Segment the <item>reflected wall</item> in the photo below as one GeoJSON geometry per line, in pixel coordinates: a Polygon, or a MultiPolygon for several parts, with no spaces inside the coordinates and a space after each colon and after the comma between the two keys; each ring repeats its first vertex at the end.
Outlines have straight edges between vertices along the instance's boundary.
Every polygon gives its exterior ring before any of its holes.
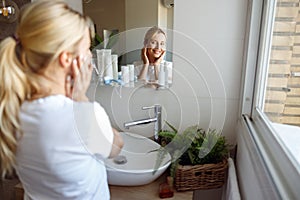
{"type": "Polygon", "coordinates": [[[97,32],[102,38],[103,34],[103,30],[117,30],[121,32],[131,29],[143,27],[150,27],[155,25],[160,27],[169,29],[173,29],[173,12],[174,8],[167,8],[163,5],[161,0],[96,0],[92,0],[87,3],[83,3],[83,12],[92,18],[96,26],[97,32]]]}

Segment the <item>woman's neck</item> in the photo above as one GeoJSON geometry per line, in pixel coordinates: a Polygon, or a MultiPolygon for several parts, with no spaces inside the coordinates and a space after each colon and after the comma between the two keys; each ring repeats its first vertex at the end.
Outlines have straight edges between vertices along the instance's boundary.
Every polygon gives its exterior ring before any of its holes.
{"type": "Polygon", "coordinates": [[[154,64],[156,62],[157,58],[153,57],[149,57],[149,63],[154,64]]]}
{"type": "Polygon", "coordinates": [[[61,70],[56,68],[56,70],[52,69],[53,70],[47,70],[47,69],[39,75],[40,77],[38,83],[39,81],[39,90],[34,94],[33,94],[31,98],[32,100],[49,96],[53,95],[57,95],[60,94],[65,95],[66,93],[65,85],[66,83],[66,77],[65,73],[61,70]]]}

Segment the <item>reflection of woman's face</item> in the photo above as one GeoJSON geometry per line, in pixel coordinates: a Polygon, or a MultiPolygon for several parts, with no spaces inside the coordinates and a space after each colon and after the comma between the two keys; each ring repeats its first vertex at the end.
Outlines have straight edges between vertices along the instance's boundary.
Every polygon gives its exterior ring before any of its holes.
{"type": "Polygon", "coordinates": [[[158,33],[153,36],[148,43],[147,47],[147,51],[148,55],[153,57],[155,58],[159,58],[164,51],[165,51],[166,47],[166,38],[164,34],[162,33],[158,33]]]}

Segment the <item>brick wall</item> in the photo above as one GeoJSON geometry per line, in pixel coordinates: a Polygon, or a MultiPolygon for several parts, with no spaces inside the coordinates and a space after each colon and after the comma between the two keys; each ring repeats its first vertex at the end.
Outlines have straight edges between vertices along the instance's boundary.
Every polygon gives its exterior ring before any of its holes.
{"type": "Polygon", "coordinates": [[[265,106],[264,111],[273,122],[283,123],[287,124],[300,125],[300,23],[299,4],[299,0],[277,0],[277,5],[274,28],[273,27],[272,49],[270,54],[270,58],[268,75],[267,90],[265,100],[265,106]]]}

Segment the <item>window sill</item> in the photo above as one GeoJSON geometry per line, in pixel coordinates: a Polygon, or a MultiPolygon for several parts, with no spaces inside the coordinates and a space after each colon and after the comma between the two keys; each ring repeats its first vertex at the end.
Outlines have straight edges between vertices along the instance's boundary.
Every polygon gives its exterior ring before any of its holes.
{"type": "Polygon", "coordinates": [[[279,140],[281,140],[284,145],[286,150],[287,150],[290,155],[290,157],[294,158],[295,161],[299,168],[300,166],[300,145],[299,147],[300,141],[300,127],[296,126],[283,124],[276,123],[272,123],[271,122],[272,126],[277,134],[279,140]]]}

